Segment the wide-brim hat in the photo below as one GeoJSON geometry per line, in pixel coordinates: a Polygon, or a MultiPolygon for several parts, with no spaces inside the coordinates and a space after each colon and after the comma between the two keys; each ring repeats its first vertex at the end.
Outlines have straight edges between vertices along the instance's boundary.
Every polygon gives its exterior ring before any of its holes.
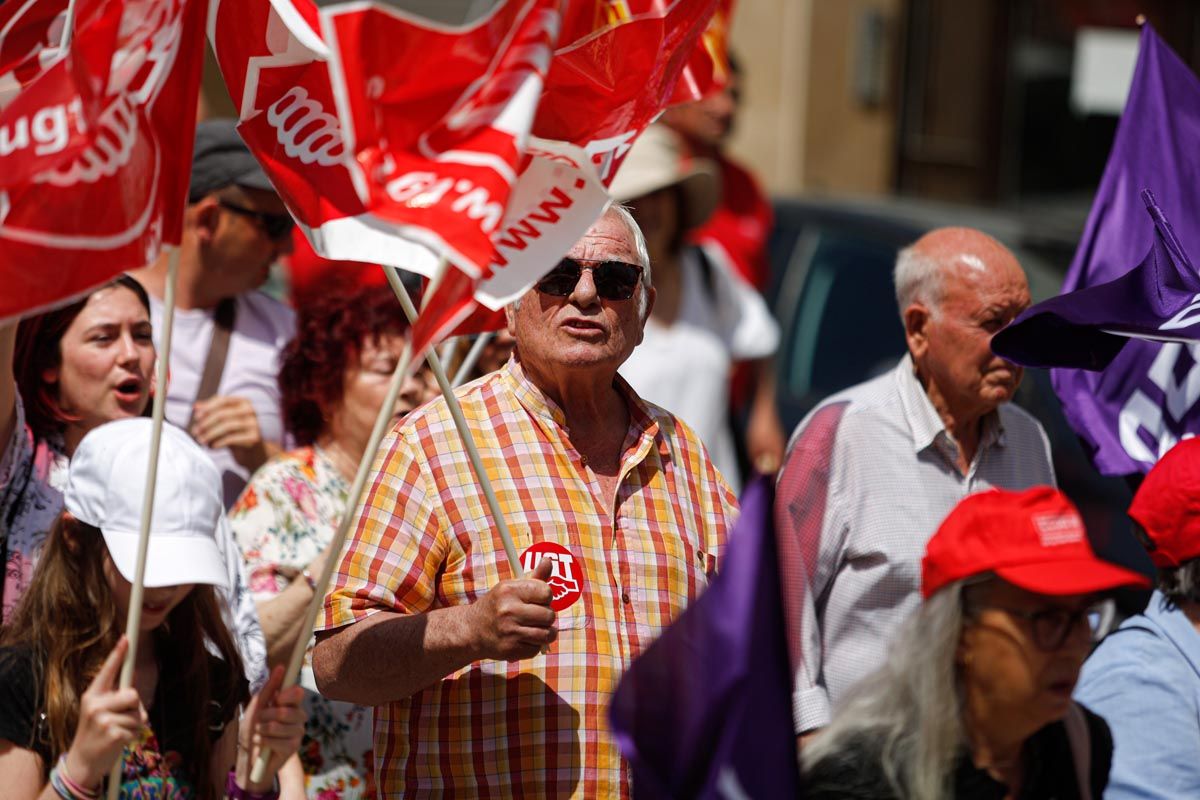
{"type": "MultiPolygon", "coordinates": [[[[225,524],[220,475],[210,457],[184,431],[164,422],[159,449],[155,491],[144,580],[146,588],[204,583],[229,589],[229,573],[216,537],[220,525],[225,524]]],[[[92,430],[83,437],[70,462],[63,504],[73,517],[100,530],[116,568],[126,580],[134,581],[153,421],[142,417],[111,421],[92,430]]]]}
{"type": "Polygon", "coordinates": [[[662,124],[654,124],[645,130],[634,143],[618,170],[609,188],[610,195],[620,203],[630,203],[664,188],[678,185],[684,196],[683,216],[680,220],[684,230],[691,230],[705,223],[716,209],[719,201],[721,188],[717,165],[710,160],[688,156],[685,142],[679,134],[662,124]]]}

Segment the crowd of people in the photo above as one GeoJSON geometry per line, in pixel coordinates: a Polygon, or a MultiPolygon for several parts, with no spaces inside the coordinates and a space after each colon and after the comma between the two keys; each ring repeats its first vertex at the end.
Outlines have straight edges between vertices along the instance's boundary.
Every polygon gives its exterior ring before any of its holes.
{"type": "Polygon", "coordinates": [[[608,723],[608,701],[624,670],[713,580],[737,516],[737,487],[754,473],[778,474],[776,517],[795,682],[792,703],[806,793],[821,798],[1112,798],[1200,796],[1200,444],[1187,440],[1166,455],[1142,484],[1129,512],[1159,572],[1150,605],[1114,630],[1113,590],[1149,582],[1094,555],[1081,516],[1055,485],[1049,442],[1038,421],[1011,403],[1023,373],[991,352],[989,339],[1031,303],[1026,277],[1013,254],[982,231],[936,229],[897,254],[894,283],[908,351],[892,371],[823,401],[786,440],[775,410],[771,357],[780,336],[761,294],[769,209],[749,174],[719,152],[737,96],[726,93],[669,114],[635,144],[611,189],[618,199],[523,298],[505,309],[506,334],[456,394],[522,559],[515,574],[445,399],[424,368],[407,377],[379,452],[365,452],[410,328],[390,290],[375,281],[324,282],[293,309],[259,290],[272,264],[292,252],[293,221],[229,121],[200,124],[178,268],[176,328],[170,353],[159,348],[166,258],[58,308],[0,328],[0,531],[4,568],[0,638],[0,770],[5,798],[98,798],[116,766],[123,798],[628,797],[636,787],[608,723]],[[132,687],[119,682],[151,435],[150,400],[162,391],[166,405],[132,687]],[[327,562],[337,564],[297,687],[281,688],[283,665],[308,632],[303,619],[327,562]],[[362,458],[374,458],[363,504],[350,507],[350,486],[362,458]],[[330,546],[348,514],[353,535],[342,553],[330,546]],[[169,363],[169,385],[156,385],[156,358],[169,363]]]}

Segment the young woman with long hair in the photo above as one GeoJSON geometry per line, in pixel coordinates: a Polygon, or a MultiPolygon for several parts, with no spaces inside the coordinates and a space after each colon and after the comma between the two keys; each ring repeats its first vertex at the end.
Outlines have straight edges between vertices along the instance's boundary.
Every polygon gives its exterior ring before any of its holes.
{"type": "Polygon", "coordinates": [[[70,456],[88,430],[106,421],[142,415],[154,392],[155,349],[152,338],[148,295],[136,281],[124,275],[69,304],[0,328],[0,369],[12,371],[9,376],[0,375],[0,525],[5,577],[0,589],[0,621],[7,620],[29,583],[37,557],[51,525],[62,506],[62,492],[70,456]]]}
{"type": "Polygon", "coordinates": [[[129,645],[122,634],[130,601],[144,483],[139,478],[149,450],[151,422],[132,418],[100,426],[85,436],[74,454],[65,491],[65,508],[55,520],[31,584],[0,637],[0,774],[5,775],[4,796],[15,800],[97,798],[113,765],[121,760],[121,797],[202,800],[270,796],[276,770],[299,745],[304,723],[299,687],[278,691],[282,672],[276,671],[239,721],[238,708],[250,697],[241,658],[222,617],[214,589],[229,580],[214,534],[222,513],[220,477],[207,455],[179,429],[164,425],[133,687],[118,690],[117,675],[129,645]],[[258,784],[249,781],[250,762],[265,745],[273,751],[267,778],[258,784]]]}
{"type": "MultiPolygon", "coordinates": [[[[69,462],[82,438],[92,429],[106,422],[145,415],[154,392],[155,349],[152,337],[149,298],[140,284],[125,274],[69,304],[0,328],[0,371],[11,369],[10,376],[0,372],[0,565],[4,566],[0,586],[0,623],[8,622],[28,587],[52,525],[61,509],[69,462]]],[[[256,686],[266,680],[265,645],[253,602],[243,576],[240,555],[226,522],[221,520],[217,542],[227,556],[228,584],[219,591],[249,675],[256,686]]]]}

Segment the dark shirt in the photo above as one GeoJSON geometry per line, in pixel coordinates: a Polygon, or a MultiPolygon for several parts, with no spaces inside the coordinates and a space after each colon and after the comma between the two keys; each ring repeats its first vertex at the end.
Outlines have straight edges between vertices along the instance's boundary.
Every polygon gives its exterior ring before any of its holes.
{"type": "MultiPolygon", "coordinates": [[[[877,742],[864,740],[840,753],[823,760],[805,773],[804,796],[807,800],[906,800],[893,789],[883,772],[877,742]]],[[[1074,759],[1064,723],[1060,721],[1046,726],[1030,737],[1024,748],[1025,772],[1019,800],[1077,800],[1079,796],[1074,759]]],[[[974,800],[1004,800],[1008,787],[994,779],[985,771],[975,767],[969,754],[965,752],[958,757],[953,780],[952,797],[974,800]]],[[[1091,794],[1094,800],[1100,800],[1107,784],[1112,755],[1112,734],[1103,719],[1083,708],[1087,722],[1091,747],[1091,794]]]]}
{"type": "MultiPolygon", "coordinates": [[[[39,754],[45,776],[53,766],[53,756],[44,719],[44,681],[35,675],[32,651],[25,647],[0,647],[0,738],[39,754]]],[[[148,711],[149,727],[157,739],[157,749],[163,754],[186,753],[191,749],[194,732],[194,716],[180,705],[189,696],[182,680],[182,671],[165,652],[166,648],[160,648],[160,674],[152,704],[148,711]]],[[[246,700],[248,693],[245,679],[240,676],[232,678],[224,661],[210,654],[211,694],[214,698],[230,698],[230,702],[219,704],[214,700],[204,720],[214,742],[221,736],[227,723],[234,718],[239,703],[246,700]],[[237,684],[231,692],[230,679],[237,684]]]]}

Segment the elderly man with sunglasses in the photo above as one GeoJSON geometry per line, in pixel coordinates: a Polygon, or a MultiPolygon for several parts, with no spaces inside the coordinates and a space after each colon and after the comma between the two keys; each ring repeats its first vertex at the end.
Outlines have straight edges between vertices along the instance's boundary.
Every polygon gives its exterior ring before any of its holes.
{"type": "Polygon", "coordinates": [[[379,790],[382,796],[628,797],[631,779],[607,724],[607,703],[623,669],[705,588],[736,512],[736,501],[692,431],[664,410],[642,401],[616,373],[638,343],[655,297],[644,239],[627,210],[613,207],[574,245],[565,258],[506,314],[517,348],[507,366],[457,391],[522,558],[523,578],[515,577],[442,398],[415,411],[384,441],[357,528],[330,590],[314,656],[316,682],[324,695],[375,707],[375,757],[379,790]]]}
{"type": "MultiPolygon", "coordinates": [[[[170,356],[171,379],[167,391],[167,419],[186,430],[209,450],[221,473],[226,506],[235,500],[251,474],[283,443],[281,398],[277,383],[278,356],[295,331],[293,311],[260,291],[274,261],[291,251],[292,218],[237,132],[233,120],[211,120],[198,125],[177,281],[175,328],[170,356]]],[[[166,291],[167,254],[134,275],[151,295],[154,331],[161,331],[161,299],[166,291]]]]}

